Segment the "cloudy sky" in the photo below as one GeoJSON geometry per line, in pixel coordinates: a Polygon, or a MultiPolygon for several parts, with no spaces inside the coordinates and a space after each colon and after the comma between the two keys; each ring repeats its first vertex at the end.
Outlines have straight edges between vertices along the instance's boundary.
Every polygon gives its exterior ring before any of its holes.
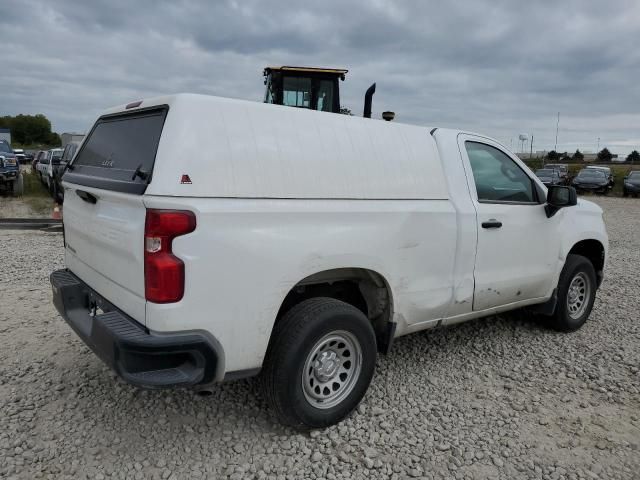
{"type": "Polygon", "coordinates": [[[440,1],[326,0],[313,2],[284,0],[178,1],[135,1],[1,0],[0,5],[0,115],[45,113],[56,131],[86,131],[100,111],[109,106],[163,93],[193,92],[260,101],[263,94],[262,67],[273,64],[342,67],[351,70],[341,88],[342,104],[361,114],[364,92],[370,83],[377,82],[373,114],[392,109],[400,122],[468,129],[493,136],[517,151],[519,133],[534,134],[534,150],[554,148],[557,111],[560,115],[559,151],[596,150],[597,142],[615,152],[627,153],[633,148],[640,149],[640,0],[494,0],[440,1]]]}

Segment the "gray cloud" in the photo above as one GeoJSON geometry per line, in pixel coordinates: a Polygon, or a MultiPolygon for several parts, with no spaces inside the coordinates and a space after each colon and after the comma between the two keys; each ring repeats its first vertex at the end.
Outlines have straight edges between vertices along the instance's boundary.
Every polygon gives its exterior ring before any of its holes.
{"type": "Polygon", "coordinates": [[[398,121],[468,129],[488,134],[516,148],[518,133],[534,134],[534,149],[548,149],[554,145],[556,113],[561,111],[559,150],[595,150],[598,136],[602,145],[622,154],[640,146],[640,30],[640,3],[635,0],[579,0],[523,2],[504,0],[478,0],[463,2],[387,1],[381,0],[304,2],[241,0],[223,2],[83,1],[5,0],[0,8],[0,40],[3,70],[0,80],[0,114],[45,113],[57,131],[87,130],[99,112],[108,106],[158,94],[184,91],[258,100],[262,99],[262,67],[271,63],[345,67],[351,70],[342,86],[342,102],[357,113],[362,111],[362,96],[369,83],[378,83],[373,113],[389,109],[396,111],[398,121]]]}

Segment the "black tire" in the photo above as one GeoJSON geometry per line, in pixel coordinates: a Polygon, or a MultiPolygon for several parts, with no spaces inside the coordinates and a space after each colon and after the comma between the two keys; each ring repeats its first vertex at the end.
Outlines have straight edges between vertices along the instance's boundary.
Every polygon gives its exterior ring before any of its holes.
{"type": "Polygon", "coordinates": [[[22,196],[24,192],[24,179],[22,174],[21,173],[13,183],[12,188],[12,192],[14,196],[22,196]]]}
{"type": "Polygon", "coordinates": [[[591,262],[586,258],[580,255],[573,254],[569,254],[566,261],[560,276],[557,291],[557,305],[554,313],[548,320],[551,327],[559,331],[569,332],[577,330],[585,323],[591,312],[595,299],[597,284],[595,270],[591,262]],[[578,276],[589,286],[585,290],[583,305],[580,309],[572,313],[570,310],[570,304],[575,307],[576,303],[570,303],[570,287],[578,276]]]}
{"type": "Polygon", "coordinates": [[[53,190],[52,194],[53,198],[56,203],[61,204],[63,203],[63,195],[61,194],[61,190],[59,189],[57,181],[53,181],[53,186],[52,190],[53,190]]]}
{"type": "MultiPolygon", "coordinates": [[[[360,402],[367,390],[374,373],[377,352],[375,333],[369,320],[361,311],[349,304],[331,298],[319,297],[306,300],[293,307],[275,326],[267,352],[261,376],[265,398],[282,423],[299,429],[322,428],[335,424],[349,415],[360,402]],[[333,384],[334,393],[326,387],[327,395],[336,395],[336,404],[319,408],[317,399],[310,398],[309,390],[317,389],[317,396],[322,394],[317,374],[318,369],[309,364],[309,374],[303,375],[307,361],[312,361],[311,353],[325,345],[333,345],[330,340],[321,340],[332,334],[347,335],[348,341],[358,342],[353,354],[341,356],[343,366],[349,366],[354,369],[348,379],[342,380],[343,372],[338,371],[333,384]],[[340,381],[345,381],[344,385],[336,389],[340,381]],[[361,365],[357,371],[358,357],[361,365]],[[358,345],[361,355],[357,355],[358,345]]],[[[334,341],[336,350],[345,354],[350,348],[343,343],[334,341]]]]}

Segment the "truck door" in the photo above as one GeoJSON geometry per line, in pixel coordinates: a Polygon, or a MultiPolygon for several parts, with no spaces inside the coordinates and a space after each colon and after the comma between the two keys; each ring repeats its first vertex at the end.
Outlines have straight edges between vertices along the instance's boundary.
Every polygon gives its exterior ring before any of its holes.
{"type": "Polygon", "coordinates": [[[462,134],[459,138],[459,145],[476,211],[478,234],[474,278],[475,284],[473,310],[478,311],[536,298],[542,298],[548,295],[557,266],[560,248],[559,238],[556,234],[558,217],[547,218],[544,208],[545,200],[533,180],[518,161],[513,158],[498,144],[486,138],[462,134]]]}

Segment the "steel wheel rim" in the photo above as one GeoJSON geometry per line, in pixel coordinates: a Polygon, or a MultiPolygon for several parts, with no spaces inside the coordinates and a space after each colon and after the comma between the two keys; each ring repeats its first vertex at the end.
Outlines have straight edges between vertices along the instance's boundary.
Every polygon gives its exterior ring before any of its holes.
{"type": "Polygon", "coordinates": [[[353,390],[359,378],[362,366],[362,350],[359,342],[355,336],[349,332],[340,330],[331,332],[324,336],[312,347],[304,365],[302,373],[302,382],[303,390],[306,400],[313,406],[320,409],[329,409],[343,401],[353,390]]]}
{"type": "Polygon", "coordinates": [[[578,319],[583,315],[587,308],[589,302],[591,291],[591,285],[589,279],[584,272],[580,272],[574,276],[569,286],[567,294],[567,309],[569,316],[573,319],[578,319]]]}

